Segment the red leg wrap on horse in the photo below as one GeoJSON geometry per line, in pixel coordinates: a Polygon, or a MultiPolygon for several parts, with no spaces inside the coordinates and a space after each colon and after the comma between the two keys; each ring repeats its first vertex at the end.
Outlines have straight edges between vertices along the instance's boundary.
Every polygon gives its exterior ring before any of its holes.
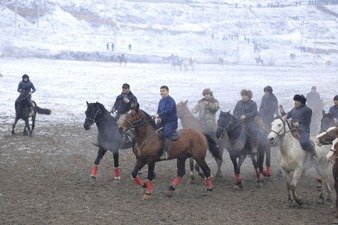
{"type": "Polygon", "coordinates": [[[235,174],[235,178],[236,182],[239,182],[237,183],[241,182],[241,175],[239,174],[235,174]]]}
{"type": "Polygon", "coordinates": [[[120,178],[121,176],[121,168],[120,167],[116,167],[114,170],[114,178],[120,178]]]}
{"type": "Polygon", "coordinates": [[[210,176],[207,178],[205,178],[205,182],[207,187],[207,189],[213,189],[213,184],[212,177],[210,176]]]}
{"type": "Polygon", "coordinates": [[[144,183],[141,177],[137,176],[135,177],[137,178],[134,178],[135,183],[138,185],[143,186],[144,184],[144,183]]]}
{"type": "Polygon", "coordinates": [[[181,177],[175,177],[172,183],[172,186],[176,188],[181,182],[181,177]]]}
{"type": "Polygon", "coordinates": [[[272,168],[273,167],[269,166],[267,168],[267,176],[272,176],[272,168]]]}
{"type": "Polygon", "coordinates": [[[96,177],[97,176],[98,166],[97,165],[93,165],[92,169],[91,170],[91,175],[92,177],[96,177]]]}
{"type": "Polygon", "coordinates": [[[148,180],[147,183],[146,193],[148,194],[152,194],[154,187],[154,186],[153,182],[148,180]]]}

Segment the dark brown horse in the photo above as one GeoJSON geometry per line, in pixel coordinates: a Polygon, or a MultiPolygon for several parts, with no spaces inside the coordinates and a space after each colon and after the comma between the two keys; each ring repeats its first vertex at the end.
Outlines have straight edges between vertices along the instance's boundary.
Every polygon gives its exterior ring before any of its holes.
{"type": "MultiPolygon", "coordinates": [[[[127,112],[125,119],[119,127],[120,132],[125,132],[131,128],[135,128],[135,134],[136,142],[133,148],[133,151],[136,157],[136,163],[132,172],[132,176],[136,184],[145,187],[146,191],[143,197],[145,199],[149,199],[153,191],[154,186],[153,182],[154,176],[155,163],[160,160],[163,149],[164,141],[159,135],[161,128],[157,127],[152,118],[137,105],[135,108],[127,112]],[[145,183],[138,174],[138,171],[142,169],[147,163],[148,167],[148,179],[145,183]]],[[[169,156],[169,160],[173,159],[177,159],[177,175],[174,179],[167,192],[167,196],[171,197],[176,187],[180,184],[181,180],[185,173],[185,162],[187,158],[192,157],[201,168],[205,176],[205,181],[208,191],[212,191],[213,187],[212,178],[210,174],[210,169],[205,161],[206,154],[208,149],[215,158],[221,160],[220,154],[216,144],[209,135],[203,135],[203,134],[192,129],[182,129],[180,132],[180,137],[171,143],[169,156]]]]}
{"type": "Polygon", "coordinates": [[[50,109],[45,109],[38,107],[36,103],[33,101],[29,100],[31,95],[31,93],[27,91],[24,92],[23,91],[17,100],[16,99],[15,105],[16,117],[14,122],[12,126],[12,129],[11,134],[14,135],[15,133],[15,127],[19,119],[25,120],[25,124],[23,132],[25,136],[29,133],[30,136],[32,136],[35,126],[36,114],[43,114],[48,115],[52,114],[50,109]],[[32,123],[30,127],[29,121],[29,118],[31,118],[32,123]]]}
{"type": "Polygon", "coordinates": [[[318,143],[316,144],[325,144],[332,143],[332,147],[330,151],[326,156],[327,160],[335,162],[334,163],[332,169],[333,176],[334,180],[334,186],[336,193],[336,211],[335,218],[333,222],[338,225],[338,161],[337,163],[338,155],[338,127],[336,126],[332,127],[318,135],[317,136],[318,143]]]}
{"type": "MultiPolygon", "coordinates": [[[[183,128],[190,128],[203,133],[205,132],[202,122],[192,114],[187,105],[188,100],[184,101],[177,103],[177,115],[181,122],[183,128]]],[[[218,139],[214,137],[212,137],[216,142],[220,151],[221,158],[223,154],[225,148],[226,142],[226,137],[221,139],[218,139]]],[[[215,176],[220,178],[221,174],[221,170],[222,162],[221,160],[216,160],[217,166],[217,170],[215,176]]],[[[194,178],[193,176],[194,166],[194,162],[192,158],[190,158],[190,168],[191,172],[190,177],[193,181],[194,178]]],[[[196,169],[199,173],[200,172],[198,167],[197,165],[196,169]]]]}

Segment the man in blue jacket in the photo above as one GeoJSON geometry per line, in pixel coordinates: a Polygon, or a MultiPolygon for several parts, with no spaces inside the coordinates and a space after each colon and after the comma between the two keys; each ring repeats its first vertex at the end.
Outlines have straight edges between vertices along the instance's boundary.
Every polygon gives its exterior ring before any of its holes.
{"type": "Polygon", "coordinates": [[[310,153],[313,159],[317,161],[317,155],[314,147],[310,141],[309,136],[310,138],[310,127],[312,114],[312,110],[308,107],[306,105],[306,99],[304,95],[302,95],[296,94],[293,99],[294,101],[294,107],[291,111],[287,113],[287,119],[291,118],[291,122],[292,122],[294,126],[299,127],[300,143],[302,148],[310,153]]]}
{"type": "Polygon", "coordinates": [[[329,115],[330,113],[333,117],[336,125],[338,125],[338,95],[335,95],[333,101],[334,101],[334,105],[330,107],[329,111],[329,115]]]}
{"type": "Polygon", "coordinates": [[[169,157],[169,153],[171,141],[171,138],[178,126],[178,121],[176,105],[175,101],[169,94],[169,90],[168,86],[161,86],[160,89],[160,94],[162,98],[159,102],[157,113],[155,116],[155,120],[159,125],[163,127],[164,142],[163,153],[160,159],[168,159],[169,157]]]}

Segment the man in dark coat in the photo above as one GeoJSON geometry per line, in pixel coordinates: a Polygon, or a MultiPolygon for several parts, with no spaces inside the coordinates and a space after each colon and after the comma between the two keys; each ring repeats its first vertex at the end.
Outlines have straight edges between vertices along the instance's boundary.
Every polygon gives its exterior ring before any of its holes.
{"type": "Polygon", "coordinates": [[[18,88],[17,90],[20,94],[16,101],[16,102],[20,100],[22,98],[27,96],[27,99],[30,105],[31,105],[31,94],[35,92],[36,90],[33,83],[30,80],[29,76],[26,74],[25,73],[22,77],[22,81],[19,83],[18,88]],[[29,92],[29,95],[27,95],[27,92],[29,92]]]}
{"type": "Polygon", "coordinates": [[[171,138],[176,130],[178,126],[178,121],[176,105],[175,101],[169,94],[169,88],[166,86],[161,86],[160,89],[160,94],[162,98],[159,102],[158,107],[157,113],[155,116],[155,120],[159,125],[163,127],[164,142],[163,153],[161,157],[159,158],[164,159],[168,159],[169,157],[169,152],[171,140],[171,138]]]}
{"type": "MultiPolygon", "coordinates": [[[[287,113],[287,119],[291,118],[291,122],[292,122],[294,126],[299,127],[300,143],[303,149],[309,152],[314,160],[317,160],[317,155],[314,147],[310,141],[309,136],[310,138],[310,126],[312,114],[312,110],[308,107],[306,105],[306,99],[304,95],[302,95],[296,94],[293,99],[294,101],[294,107],[291,111],[287,113]]],[[[285,114],[282,108],[281,107],[282,114],[286,115],[285,114]]]]}
{"type": "Polygon", "coordinates": [[[254,119],[255,117],[258,113],[257,108],[257,104],[252,99],[252,94],[251,90],[244,90],[246,89],[242,90],[240,94],[241,94],[242,100],[238,101],[233,112],[234,116],[241,120],[242,124],[244,124],[246,127],[251,136],[252,140],[252,153],[257,153],[258,137],[258,130],[255,123],[254,119]]]}
{"type": "Polygon", "coordinates": [[[322,117],[322,113],[324,105],[322,100],[319,94],[316,90],[316,86],[314,86],[310,89],[312,90],[306,95],[307,105],[312,111],[312,116],[311,120],[310,129],[311,133],[316,134],[319,132],[320,128],[320,124],[322,117]]]}
{"type": "Polygon", "coordinates": [[[278,101],[276,97],[273,93],[273,90],[271,86],[267,86],[263,89],[264,93],[264,94],[262,98],[260,107],[259,108],[259,112],[265,127],[270,128],[271,124],[274,119],[275,115],[278,115],[278,101]]]}
{"type": "Polygon", "coordinates": [[[136,106],[137,102],[137,98],[134,95],[130,90],[130,85],[126,83],[122,85],[122,93],[116,97],[116,100],[110,112],[112,113],[116,113],[116,117],[118,120],[118,124],[124,120],[125,116],[124,114],[129,111],[132,107],[136,106]]]}
{"type": "Polygon", "coordinates": [[[333,100],[334,101],[334,105],[330,107],[329,111],[329,115],[330,113],[333,117],[336,125],[338,125],[338,95],[336,95],[333,100]]]}

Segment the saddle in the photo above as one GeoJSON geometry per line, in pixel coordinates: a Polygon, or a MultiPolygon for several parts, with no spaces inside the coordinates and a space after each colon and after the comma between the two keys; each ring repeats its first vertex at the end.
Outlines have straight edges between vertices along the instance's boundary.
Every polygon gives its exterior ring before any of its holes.
{"type": "MultiPolygon", "coordinates": [[[[291,130],[290,128],[291,133],[295,139],[296,138],[300,143],[300,131],[299,126],[295,126],[293,122],[291,122],[290,124],[291,130]]],[[[315,147],[315,143],[311,140],[309,140],[312,146],[315,147]]],[[[304,150],[306,150],[305,148],[304,150]]]]}
{"type": "MultiPolygon", "coordinates": [[[[171,137],[170,139],[171,141],[175,141],[179,139],[181,134],[179,130],[175,130],[175,131],[171,137]]],[[[163,128],[161,128],[158,132],[159,137],[163,139],[164,139],[163,130],[163,128]]]]}

